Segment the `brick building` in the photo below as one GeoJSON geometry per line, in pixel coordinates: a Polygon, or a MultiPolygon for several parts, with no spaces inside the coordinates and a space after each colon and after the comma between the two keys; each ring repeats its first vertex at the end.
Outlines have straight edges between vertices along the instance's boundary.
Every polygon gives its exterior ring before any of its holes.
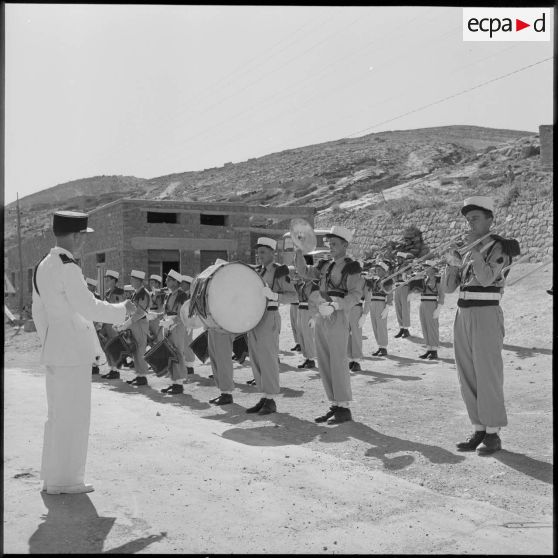
{"type": "MultiPolygon", "coordinates": [[[[117,270],[121,276],[120,284],[129,283],[129,274],[132,269],[144,270],[147,276],[154,273],[165,276],[171,268],[191,276],[195,276],[218,258],[254,263],[254,246],[258,236],[269,236],[278,240],[289,228],[290,219],[298,217],[303,218],[314,225],[315,208],[306,206],[292,207],[275,207],[255,206],[233,203],[211,203],[164,200],[120,199],[89,212],[89,224],[96,232],[87,238],[82,254],[76,254],[86,277],[96,278],[100,281],[99,290],[103,288],[104,269],[117,270]]],[[[54,246],[54,237],[49,230],[23,242],[22,248],[24,277],[23,286],[25,303],[31,300],[33,267],[54,246]]],[[[6,252],[6,271],[12,284],[19,288],[19,261],[16,246],[6,252]]]]}

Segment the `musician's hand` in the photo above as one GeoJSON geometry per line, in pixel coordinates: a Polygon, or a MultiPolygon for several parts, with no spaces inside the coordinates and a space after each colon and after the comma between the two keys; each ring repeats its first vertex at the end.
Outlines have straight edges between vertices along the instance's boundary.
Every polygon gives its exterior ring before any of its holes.
{"type": "Polygon", "coordinates": [[[269,286],[265,286],[263,290],[264,296],[268,299],[273,301],[277,301],[279,297],[278,293],[273,292],[269,286]]]}
{"type": "Polygon", "coordinates": [[[125,302],[126,313],[130,315],[135,313],[137,309],[136,305],[130,300],[128,298],[125,302]]]}
{"type": "Polygon", "coordinates": [[[434,311],[432,317],[433,315],[433,319],[438,319],[439,317],[440,311],[440,307],[438,306],[434,311]]]}
{"type": "Polygon", "coordinates": [[[333,303],[321,303],[318,307],[318,308],[320,315],[325,316],[329,316],[333,313],[335,309],[334,308],[333,303]]]}
{"type": "Polygon", "coordinates": [[[364,314],[359,318],[358,323],[358,327],[362,329],[364,325],[366,322],[366,314],[364,314]]]}
{"type": "Polygon", "coordinates": [[[462,266],[462,260],[461,256],[457,250],[452,250],[450,251],[449,251],[444,254],[444,258],[447,264],[451,266],[458,267],[462,266]]]}
{"type": "Polygon", "coordinates": [[[380,316],[382,320],[383,319],[387,319],[389,311],[389,306],[386,305],[380,316]]]}

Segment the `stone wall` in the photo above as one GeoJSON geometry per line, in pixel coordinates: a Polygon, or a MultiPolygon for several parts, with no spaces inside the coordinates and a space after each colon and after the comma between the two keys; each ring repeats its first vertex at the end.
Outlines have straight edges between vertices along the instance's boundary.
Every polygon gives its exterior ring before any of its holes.
{"type": "Polygon", "coordinates": [[[553,165],[553,125],[539,125],[539,134],[541,154],[541,165],[546,168],[551,168],[553,165]]]}
{"type": "MultiPolygon", "coordinates": [[[[467,231],[465,219],[458,213],[462,204],[458,203],[443,208],[433,209],[421,209],[395,218],[387,213],[368,217],[360,213],[350,217],[342,213],[318,215],[315,220],[315,228],[330,227],[334,224],[344,226],[355,231],[352,252],[353,256],[361,258],[366,252],[373,252],[383,247],[390,240],[400,241],[403,229],[414,224],[422,231],[425,243],[429,249],[434,249],[458,233],[467,231]]],[[[509,207],[497,208],[495,224],[500,223],[510,215],[514,217],[501,231],[502,236],[516,238],[520,243],[522,254],[531,253],[530,262],[539,262],[553,256],[553,200],[521,199],[511,203],[509,207]]]]}

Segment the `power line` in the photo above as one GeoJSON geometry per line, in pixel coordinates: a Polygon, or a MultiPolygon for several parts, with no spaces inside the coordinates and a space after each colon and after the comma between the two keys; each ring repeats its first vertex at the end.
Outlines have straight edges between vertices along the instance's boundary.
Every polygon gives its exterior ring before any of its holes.
{"type": "MultiPolygon", "coordinates": [[[[225,124],[251,111],[258,106],[266,105],[273,101],[278,97],[281,98],[281,93],[288,93],[289,97],[293,95],[292,86],[290,86],[266,99],[255,105],[251,105],[248,109],[244,109],[233,116],[217,123],[187,138],[180,143],[180,149],[186,144],[205,135],[215,129],[221,127],[225,124]]],[[[295,57],[295,59],[309,51],[339,32],[339,29],[336,32],[326,38],[295,57]]],[[[326,69],[334,65],[340,61],[346,58],[350,55],[354,54],[355,50],[350,53],[342,57],[335,62],[327,65],[322,69],[326,69]]],[[[377,43],[379,39],[377,38],[373,41],[368,43],[356,50],[358,51],[377,43]]],[[[346,87],[348,86],[343,86],[334,90],[329,89],[325,93],[321,93],[322,97],[325,94],[329,95],[335,91],[346,87]]],[[[424,16],[424,13],[406,22],[407,25],[424,16]]],[[[211,108],[229,99],[230,96],[209,107],[211,108]]],[[[301,108],[311,100],[317,96],[313,95],[311,98],[306,100],[301,108]]],[[[308,77],[296,83],[295,86],[311,78],[308,77]]],[[[253,82],[241,90],[236,92],[232,96],[241,91],[257,82],[253,82]]],[[[352,26],[360,18],[357,18],[346,27],[352,26]]],[[[402,27],[401,23],[395,27],[391,32],[395,29],[402,27]]],[[[431,14],[434,9],[427,12],[427,15],[431,14]]],[[[454,30],[451,30],[442,36],[445,36],[454,30]]],[[[270,73],[273,73],[282,67],[281,66],[270,73]]],[[[391,61],[399,57],[395,57],[387,61],[391,61]]],[[[294,59],[290,59],[285,65],[289,63],[294,59]]],[[[431,42],[433,41],[427,41],[427,44],[431,42]]],[[[386,35],[390,35],[389,31],[386,35]]]]}
{"type": "Polygon", "coordinates": [[[532,64],[520,68],[487,81],[481,83],[473,87],[466,89],[423,106],[417,108],[387,120],[375,124],[371,126],[350,134],[344,137],[349,137],[356,136],[360,134],[368,132],[381,125],[386,124],[415,113],[448,100],[462,95],[497,81],[518,73],[542,63],[553,59],[553,57],[548,57],[532,64]]]}

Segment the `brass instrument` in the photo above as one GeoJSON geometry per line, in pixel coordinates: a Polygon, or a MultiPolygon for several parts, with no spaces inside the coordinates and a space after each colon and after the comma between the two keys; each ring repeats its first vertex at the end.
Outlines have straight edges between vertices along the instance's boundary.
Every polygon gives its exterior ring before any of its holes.
{"type": "Polygon", "coordinates": [[[295,247],[302,250],[303,254],[307,254],[314,251],[317,245],[317,241],[316,236],[312,227],[306,220],[299,218],[291,219],[290,226],[290,236],[295,247]]]}

